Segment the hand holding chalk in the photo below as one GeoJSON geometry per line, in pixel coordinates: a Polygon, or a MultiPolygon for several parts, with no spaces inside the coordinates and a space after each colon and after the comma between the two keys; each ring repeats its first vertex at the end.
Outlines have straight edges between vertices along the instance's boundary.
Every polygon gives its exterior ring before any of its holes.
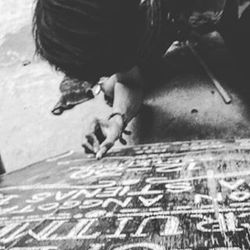
{"type": "Polygon", "coordinates": [[[116,116],[111,119],[107,120],[95,119],[94,120],[91,124],[89,132],[84,138],[82,145],[84,148],[86,153],[93,153],[95,154],[97,159],[101,159],[108,151],[111,147],[112,148],[116,141],[121,138],[121,133],[122,135],[124,125],[123,122],[122,118],[120,116],[116,116]]]}

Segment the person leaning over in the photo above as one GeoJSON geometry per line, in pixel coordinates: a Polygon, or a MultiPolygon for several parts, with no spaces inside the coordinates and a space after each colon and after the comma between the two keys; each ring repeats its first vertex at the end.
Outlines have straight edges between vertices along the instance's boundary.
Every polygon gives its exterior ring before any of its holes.
{"type": "Polygon", "coordinates": [[[33,32],[35,40],[37,54],[47,61],[56,69],[64,73],[67,77],[81,81],[87,81],[95,85],[102,76],[109,76],[108,80],[103,84],[103,90],[107,96],[113,99],[113,111],[108,119],[95,119],[90,126],[90,132],[86,135],[83,146],[87,152],[95,153],[99,160],[114,144],[118,139],[122,139],[122,135],[125,131],[126,126],[137,113],[143,101],[144,89],[147,84],[152,84],[149,80],[159,73],[163,54],[175,40],[185,40],[191,32],[209,31],[214,29],[220,22],[223,10],[228,5],[236,7],[235,0],[220,0],[219,4],[209,5],[216,1],[204,0],[80,0],[37,0],[33,20],[33,32]],[[204,11],[204,4],[208,6],[209,11],[204,11]]]}

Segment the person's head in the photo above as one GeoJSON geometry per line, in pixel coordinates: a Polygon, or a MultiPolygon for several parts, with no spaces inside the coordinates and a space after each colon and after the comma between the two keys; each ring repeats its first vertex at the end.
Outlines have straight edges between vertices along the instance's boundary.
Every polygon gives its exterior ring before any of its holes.
{"type": "Polygon", "coordinates": [[[139,0],[37,0],[33,20],[33,31],[36,47],[36,52],[58,70],[64,72],[67,76],[81,80],[94,80],[105,75],[109,75],[126,68],[132,66],[135,54],[135,48],[136,22],[139,0]]]}

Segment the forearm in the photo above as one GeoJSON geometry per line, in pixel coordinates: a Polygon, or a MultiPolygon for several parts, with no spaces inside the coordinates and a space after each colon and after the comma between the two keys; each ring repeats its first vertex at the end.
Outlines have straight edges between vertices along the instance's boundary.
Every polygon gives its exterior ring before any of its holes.
{"type": "Polygon", "coordinates": [[[124,75],[120,75],[117,77],[117,81],[115,85],[114,92],[113,114],[114,113],[120,113],[124,115],[125,121],[127,123],[133,119],[135,117],[139,110],[141,106],[143,99],[143,91],[142,78],[137,68],[131,70],[128,74],[124,75]]]}
{"type": "Polygon", "coordinates": [[[95,119],[89,133],[85,137],[83,142],[83,146],[86,152],[92,152],[96,154],[96,158],[99,159],[103,157],[106,153],[114,144],[119,138],[122,144],[127,143],[122,137],[123,133],[125,133],[124,129],[127,124],[138,112],[141,106],[143,99],[143,81],[138,67],[134,67],[134,68],[127,72],[117,74],[112,76],[109,83],[113,82],[112,86],[114,86],[112,92],[114,92],[113,112],[113,116],[106,120],[95,119]]]}

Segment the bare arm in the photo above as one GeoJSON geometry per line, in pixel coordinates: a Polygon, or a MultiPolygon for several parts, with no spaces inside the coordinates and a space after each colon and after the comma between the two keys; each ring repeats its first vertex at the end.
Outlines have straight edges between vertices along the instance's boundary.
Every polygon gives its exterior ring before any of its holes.
{"type": "Polygon", "coordinates": [[[91,151],[95,153],[97,158],[102,158],[103,155],[114,145],[115,141],[119,139],[122,134],[124,126],[124,121],[126,124],[133,119],[139,110],[143,100],[143,89],[142,84],[143,80],[138,67],[133,67],[130,71],[123,73],[119,73],[113,76],[112,77],[115,82],[114,91],[114,98],[113,109],[112,113],[114,114],[118,113],[124,116],[116,115],[108,120],[100,120],[96,119],[93,124],[90,133],[86,136],[86,140],[83,144],[84,148],[91,152],[91,151]],[[97,132],[101,130],[104,138],[101,139],[97,132]]]}
{"type": "Polygon", "coordinates": [[[138,67],[134,67],[133,69],[128,72],[124,74],[120,73],[121,74],[117,74],[117,80],[115,85],[113,109],[113,113],[119,113],[124,114],[126,122],[127,123],[132,120],[133,117],[135,117],[142,103],[143,97],[143,80],[139,70],[138,67]]]}

